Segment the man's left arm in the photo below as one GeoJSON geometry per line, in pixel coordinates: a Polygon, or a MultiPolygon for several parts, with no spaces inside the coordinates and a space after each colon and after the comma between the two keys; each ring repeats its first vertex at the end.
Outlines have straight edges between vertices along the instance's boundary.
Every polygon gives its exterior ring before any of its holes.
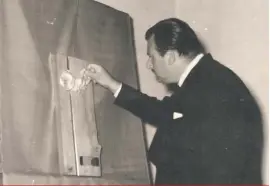
{"type": "MultiPolygon", "coordinates": [[[[113,93],[116,98],[115,103],[125,109],[129,111],[135,115],[139,117],[144,121],[152,124],[156,126],[164,125],[170,123],[174,122],[174,113],[169,107],[170,98],[166,97],[162,100],[158,100],[157,98],[151,97],[127,85],[121,83],[113,78],[102,66],[94,64],[90,64],[86,73],[91,79],[105,88],[109,90],[113,93]]],[[[181,113],[184,115],[186,113],[181,113]]]]}
{"type": "Polygon", "coordinates": [[[158,100],[157,98],[149,96],[146,94],[144,94],[138,90],[125,84],[122,84],[122,86],[118,94],[119,95],[115,94],[116,98],[114,103],[119,106],[130,112],[141,119],[145,122],[149,123],[154,126],[159,127],[163,125],[167,125],[174,122],[175,121],[179,122],[180,119],[186,119],[185,114],[183,111],[178,113],[174,112],[171,108],[171,101],[172,103],[171,97],[167,96],[162,99],[163,100],[158,100]]]}

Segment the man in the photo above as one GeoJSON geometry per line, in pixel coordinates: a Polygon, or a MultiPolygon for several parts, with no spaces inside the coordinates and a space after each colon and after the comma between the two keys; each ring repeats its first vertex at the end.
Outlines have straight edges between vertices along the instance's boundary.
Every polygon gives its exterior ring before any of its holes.
{"type": "Polygon", "coordinates": [[[101,66],[91,63],[86,74],[96,82],[114,93],[115,98],[115,104],[131,112],[143,120],[156,126],[157,130],[149,151],[149,158],[155,165],[157,169],[156,184],[261,184],[261,160],[263,139],[262,134],[262,123],[260,111],[252,95],[237,75],[221,64],[213,59],[211,55],[206,53],[194,32],[186,23],[175,18],[171,18],[159,22],[146,32],[146,38],[148,46],[149,66],[159,81],[165,84],[177,84],[178,86],[170,97],[166,97],[160,101],[116,80],[101,66]]]}

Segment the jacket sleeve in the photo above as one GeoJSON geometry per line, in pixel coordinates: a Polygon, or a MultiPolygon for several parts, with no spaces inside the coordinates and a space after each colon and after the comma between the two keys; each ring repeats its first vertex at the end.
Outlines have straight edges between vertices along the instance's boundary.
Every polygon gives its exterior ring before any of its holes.
{"type": "Polygon", "coordinates": [[[136,116],[140,118],[145,122],[149,123],[154,126],[159,127],[162,125],[166,124],[173,121],[173,113],[169,106],[170,104],[170,97],[166,97],[162,100],[158,100],[157,98],[151,97],[127,85],[123,84],[121,90],[114,103],[119,106],[129,111],[135,115],[136,116]]]}

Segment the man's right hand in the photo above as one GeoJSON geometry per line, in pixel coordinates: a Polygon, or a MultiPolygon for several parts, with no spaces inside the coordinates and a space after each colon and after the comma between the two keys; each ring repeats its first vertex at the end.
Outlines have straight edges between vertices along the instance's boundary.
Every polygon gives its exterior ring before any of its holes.
{"type": "Polygon", "coordinates": [[[89,64],[85,72],[85,76],[90,77],[92,81],[99,84],[105,88],[110,90],[114,94],[121,85],[121,83],[114,79],[102,66],[95,64],[89,64]]]}

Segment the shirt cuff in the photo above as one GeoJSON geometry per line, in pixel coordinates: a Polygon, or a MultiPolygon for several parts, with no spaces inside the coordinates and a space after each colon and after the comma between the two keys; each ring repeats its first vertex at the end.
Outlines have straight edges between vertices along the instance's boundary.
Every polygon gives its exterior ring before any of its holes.
{"type": "Polygon", "coordinates": [[[122,87],[122,82],[121,84],[117,90],[114,94],[114,97],[117,98],[120,92],[122,87]]]}

